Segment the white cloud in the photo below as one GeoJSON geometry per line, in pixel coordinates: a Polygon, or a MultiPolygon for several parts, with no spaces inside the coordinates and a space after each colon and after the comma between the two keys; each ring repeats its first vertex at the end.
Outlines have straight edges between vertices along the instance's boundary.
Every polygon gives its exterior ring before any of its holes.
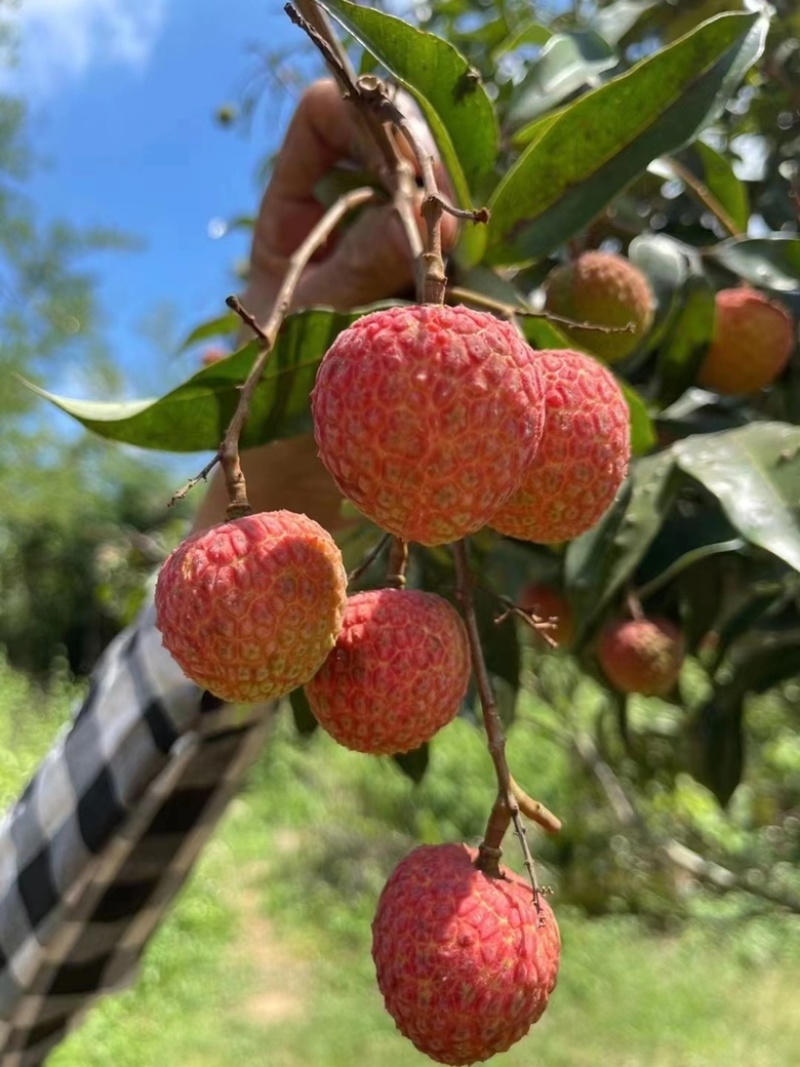
{"type": "Polygon", "coordinates": [[[122,66],[136,70],[145,69],[162,27],[168,0],[20,0],[16,21],[18,29],[18,67],[3,79],[37,96],[47,96],[96,67],[122,66]]]}

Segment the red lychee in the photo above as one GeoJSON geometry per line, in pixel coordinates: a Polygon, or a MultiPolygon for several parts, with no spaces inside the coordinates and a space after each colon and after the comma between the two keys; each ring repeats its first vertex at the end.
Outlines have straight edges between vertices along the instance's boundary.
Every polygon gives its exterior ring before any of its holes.
{"type": "Polygon", "coordinates": [[[698,373],[698,384],[723,394],[744,394],[756,392],[773,382],[786,366],[795,343],[793,320],[783,305],[769,299],[754,289],[745,287],[718,291],[717,296],[713,339],[698,373]]]}
{"type": "Polygon", "coordinates": [[[400,538],[428,545],[448,543],[480,528],[518,487],[539,443],[543,422],[542,392],[535,355],[510,324],[464,307],[398,306],[368,314],[338,336],[320,365],[312,398],[315,433],[321,459],[341,491],[372,521],[400,538]]]}
{"type": "Polygon", "coordinates": [[[647,696],[663,696],[673,688],[679,677],[684,657],[684,640],[679,628],[665,618],[647,618],[615,621],[607,625],[601,633],[597,647],[597,658],[605,676],[615,689],[624,693],[636,693],[647,696]]]}
{"type": "Polygon", "coordinates": [[[575,635],[575,621],[572,609],[568,600],[557,588],[541,583],[531,583],[523,588],[519,594],[518,601],[520,607],[536,616],[541,621],[551,622],[552,626],[542,631],[545,635],[559,647],[565,647],[571,644],[575,635]]]}
{"type": "Polygon", "coordinates": [[[285,694],[310,679],[332,649],[341,626],[346,600],[346,577],[340,552],[329,533],[307,516],[284,511],[251,515],[218,525],[188,538],[173,551],[161,568],[155,594],[156,617],[163,643],[188,677],[223,700],[242,703],[257,702],[285,694]]]}
{"type": "Polygon", "coordinates": [[[374,754],[396,754],[417,748],[455,717],[467,688],[470,671],[470,655],[465,627],[457,611],[446,600],[434,594],[413,590],[379,589],[355,594],[348,598],[342,628],[334,648],[316,675],[304,687],[315,718],[339,743],[351,749],[374,754]]]}
{"type": "Polygon", "coordinates": [[[418,847],[397,866],[382,891],[373,925],[373,957],[384,1002],[399,1030],[430,1058],[449,1065],[464,1065],[485,1060],[520,1040],[544,1012],[557,979],[560,956],[560,934],[552,910],[540,894],[537,908],[530,884],[505,869],[502,878],[493,878],[474,867],[475,850],[456,844],[418,847]]]}
{"type": "Polygon", "coordinates": [[[593,353],[611,363],[621,360],[633,351],[650,328],[654,314],[654,297],[646,276],[624,257],[606,252],[591,251],[582,254],[574,262],[552,270],[545,281],[545,306],[548,311],[575,321],[608,327],[627,328],[609,332],[559,324],[559,328],[579,347],[593,353]]]}
{"type": "Polygon", "coordinates": [[[560,542],[574,537],[592,527],[609,507],[625,477],[630,454],[630,418],[627,403],[614,377],[608,369],[590,356],[568,350],[540,351],[538,361],[545,388],[545,427],[539,447],[527,470],[521,486],[490,520],[490,525],[501,533],[520,539],[544,543],[560,542]]]}

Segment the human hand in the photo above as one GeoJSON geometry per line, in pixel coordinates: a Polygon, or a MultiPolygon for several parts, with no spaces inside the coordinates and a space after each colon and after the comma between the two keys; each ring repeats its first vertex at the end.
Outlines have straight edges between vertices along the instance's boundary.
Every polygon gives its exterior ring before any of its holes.
{"type": "MultiPolygon", "coordinates": [[[[362,154],[361,131],[353,106],[342,99],[341,92],[333,80],[316,81],[303,95],[288,130],[261,205],[254,231],[248,287],[241,301],[257,320],[264,321],[269,314],[291,256],[326,210],[314,194],[318,184],[338,163],[358,161],[362,154]]],[[[296,289],[292,308],[322,305],[344,310],[401,294],[413,286],[415,267],[403,227],[392,204],[369,207],[307,266],[296,289]]],[[[305,513],[332,531],[346,524],[341,515],[341,495],[317,457],[313,438],[308,435],[281,441],[244,452],[241,457],[250,503],[255,511],[286,509],[305,513]]],[[[196,516],[195,530],[223,521],[228,501],[224,483],[217,473],[196,516]]],[[[456,234],[455,219],[443,216],[442,235],[444,248],[452,244],[456,234]]],[[[437,169],[445,193],[449,187],[442,168],[437,169]]],[[[425,126],[417,134],[434,146],[425,126]]],[[[420,228],[419,202],[416,211],[420,228]]]]}

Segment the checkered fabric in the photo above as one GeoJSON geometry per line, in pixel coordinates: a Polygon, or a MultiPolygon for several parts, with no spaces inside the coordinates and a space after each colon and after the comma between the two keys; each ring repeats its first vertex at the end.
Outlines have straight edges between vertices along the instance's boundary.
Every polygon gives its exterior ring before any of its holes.
{"type": "Polygon", "coordinates": [[[274,710],[265,706],[244,711],[226,706],[188,681],[162,646],[151,603],[137,622],[111,645],[96,668],[86,700],[0,827],[0,1067],[38,1067],[99,995],[130,984],[146,943],[164,916],[248,768],[261,750],[274,710]]]}

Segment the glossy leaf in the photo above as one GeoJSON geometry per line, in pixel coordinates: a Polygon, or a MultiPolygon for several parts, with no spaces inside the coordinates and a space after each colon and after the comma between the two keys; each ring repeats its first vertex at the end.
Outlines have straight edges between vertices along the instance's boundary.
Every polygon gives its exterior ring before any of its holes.
{"type": "Polygon", "coordinates": [[[550,29],[532,19],[523,23],[501,41],[492,51],[492,60],[495,64],[502,57],[526,45],[543,45],[554,35],[550,29]]]}
{"type": "Polygon", "coordinates": [[[715,313],[715,294],[708,279],[703,274],[690,274],[681,290],[677,311],[664,338],[659,346],[658,363],[658,395],[660,403],[666,406],[678,399],[695,381],[698,370],[705,356],[713,333],[715,313]]]}
{"type": "Polygon", "coordinates": [[[734,238],[721,243],[714,248],[712,254],[717,261],[727,268],[755,286],[772,289],[779,292],[795,293],[800,285],[800,237],[788,234],[775,234],[769,238],[734,238]]]}
{"type": "Polygon", "coordinates": [[[741,780],[744,766],[743,703],[740,698],[732,705],[721,704],[718,700],[709,701],[694,717],[689,730],[689,749],[690,771],[697,781],[709,789],[723,807],[727,805],[741,780]]]}
{"type": "Polygon", "coordinates": [[[634,467],[625,488],[613,506],[593,529],[570,542],[566,551],[564,571],[566,591],[581,623],[578,645],[590,636],[594,622],[632,574],[655,537],[672,503],[676,487],[673,459],[667,452],[639,460],[634,467]]]}
{"type": "Polygon", "coordinates": [[[223,336],[232,336],[236,334],[241,326],[241,321],[235,313],[231,312],[207,321],[194,328],[185,338],[178,350],[181,353],[201,342],[223,336]]]}
{"type": "Polygon", "coordinates": [[[553,35],[547,42],[538,57],[529,67],[525,77],[515,94],[507,118],[512,126],[520,125],[557,106],[577,91],[590,83],[601,74],[617,66],[619,60],[615,51],[594,30],[553,35]]]}
{"type": "Polygon", "coordinates": [[[305,692],[304,688],[300,687],[288,694],[293,718],[297,732],[302,736],[310,736],[318,729],[319,723],[312,711],[305,692]]]}
{"type": "Polygon", "coordinates": [[[681,162],[688,167],[692,174],[700,179],[716,202],[721,206],[728,219],[738,231],[746,231],[750,213],[748,192],[744,182],[737,178],[729,160],[703,141],[698,140],[681,154],[681,162]]]}
{"type": "Polygon", "coordinates": [[[642,17],[646,13],[657,4],[658,0],[617,0],[595,13],[592,19],[592,26],[609,44],[615,45],[625,37],[636,25],[642,17]]]}
{"type": "Polygon", "coordinates": [[[322,4],[391,74],[414,95],[431,129],[462,206],[473,206],[471,193],[491,171],[498,151],[498,130],[493,107],[479,78],[466,59],[444,40],[416,28],[391,15],[344,0],[325,0],[322,4]]]}
{"type": "Polygon", "coordinates": [[[622,379],[618,379],[617,383],[622,391],[629,408],[631,424],[631,451],[634,456],[644,455],[651,451],[657,442],[656,433],[645,402],[642,396],[630,385],[622,379]]]}
{"type": "Polygon", "coordinates": [[[659,155],[677,150],[717,117],[745,72],[761,53],[768,23],[764,17],[752,15],[723,15],[704,24],[689,36],[641,61],[632,69],[566,107],[536,141],[531,144],[501,182],[490,201],[489,255],[496,264],[518,263],[548,253],[588,223],[659,155]]]}
{"type": "Polygon", "coordinates": [[[779,423],[756,423],[730,432],[690,437],[673,445],[670,451],[677,467],[703,484],[718,500],[734,527],[751,543],[769,551],[795,569],[800,570],[800,427],[779,423]]]}
{"type": "MultiPolygon", "coordinates": [[[[217,449],[237,406],[241,386],[260,349],[255,341],[233,355],[202,370],[161,398],[115,402],[73,400],[50,393],[28,383],[30,388],[89,429],[105,438],[146,448],[183,452],[217,449]]],[[[309,310],[287,317],[255,395],[240,443],[246,448],[311,429],[309,398],[319,363],[337,334],[366,312],[339,313],[328,310],[309,310]]]]}
{"type": "Polygon", "coordinates": [[[429,766],[429,743],[425,743],[413,751],[393,755],[392,759],[405,776],[418,785],[423,779],[429,766]]]}

